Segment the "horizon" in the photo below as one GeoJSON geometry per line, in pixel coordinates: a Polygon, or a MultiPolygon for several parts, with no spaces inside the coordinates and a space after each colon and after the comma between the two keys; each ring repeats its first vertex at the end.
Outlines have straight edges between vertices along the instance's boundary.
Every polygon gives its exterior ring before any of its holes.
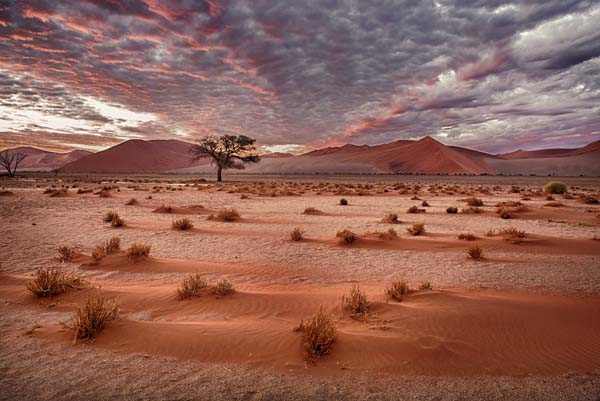
{"type": "Polygon", "coordinates": [[[67,5],[41,0],[9,3],[0,9],[0,149],[28,146],[63,152],[77,149],[97,152],[131,139],[177,139],[192,142],[195,137],[208,134],[243,134],[256,138],[263,152],[300,154],[318,149],[345,145],[374,145],[429,136],[448,146],[458,146],[492,154],[559,148],[579,148],[600,139],[600,34],[595,23],[600,17],[600,4],[581,2],[506,3],[475,5],[446,1],[427,1],[416,5],[353,3],[319,4],[304,1],[292,4],[250,3],[241,0],[196,2],[140,0],[103,2],[83,1],[67,5]]]}

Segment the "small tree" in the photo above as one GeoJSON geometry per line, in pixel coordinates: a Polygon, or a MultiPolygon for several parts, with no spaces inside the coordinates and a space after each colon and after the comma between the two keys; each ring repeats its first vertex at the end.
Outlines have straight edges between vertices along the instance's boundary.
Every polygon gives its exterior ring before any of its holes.
{"type": "Polygon", "coordinates": [[[0,153],[0,166],[4,167],[7,171],[10,177],[14,177],[19,164],[28,156],[24,153],[18,152],[12,152],[7,150],[0,153]]]}
{"type": "Polygon", "coordinates": [[[211,157],[212,159],[211,164],[216,165],[217,169],[217,181],[222,182],[222,169],[245,169],[244,163],[259,163],[260,157],[256,152],[255,143],[256,139],[242,135],[228,135],[218,136],[210,135],[198,139],[197,144],[193,146],[192,150],[195,160],[200,158],[211,157]]]}

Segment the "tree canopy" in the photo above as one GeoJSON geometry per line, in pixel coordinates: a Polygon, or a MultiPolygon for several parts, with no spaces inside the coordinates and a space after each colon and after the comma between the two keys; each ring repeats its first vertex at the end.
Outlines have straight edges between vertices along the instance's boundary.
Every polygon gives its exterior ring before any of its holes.
{"type": "Polygon", "coordinates": [[[217,181],[222,181],[222,170],[227,169],[244,169],[246,163],[258,163],[260,159],[255,146],[256,139],[243,135],[224,135],[220,136],[210,135],[198,139],[196,144],[191,148],[195,159],[204,158],[208,157],[212,158],[211,163],[217,167],[217,181]]]}

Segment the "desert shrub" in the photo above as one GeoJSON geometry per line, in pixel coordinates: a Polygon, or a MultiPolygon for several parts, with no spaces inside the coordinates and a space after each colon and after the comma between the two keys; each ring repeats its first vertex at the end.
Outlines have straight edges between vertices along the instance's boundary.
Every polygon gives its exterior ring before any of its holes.
{"type": "Polygon", "coordinates": [[[449,207],[446,209],[446,213],[451,214],[456,214],[458,212],[458,208],[454,207],[449,207]]]}
{"type": "Polygon", "coordinates": [[[498,212],[500,218],[505,219],[511,219],[512,217],[511,213],[506,208],[502,208],[497,211],[497,214],[498,212]]]}
{"type": "Polygon", "coordinates": [[[122,219],[117,215],[116,215],[111,222],[111,227],[118,228],[124,226],[124,220],[122,219]]]}
{"type": "Polygon", "coordinates": [[[526,233],[513,227],[505,229],[502,229],[499,233],[505,241],[511,242],[514,243],[518,243],[522,242],[522,239],[526,237],[526,233]]]}
{"type": "Polygon", "coordinates": [[[92,262],[93,265],[96,265],[100,263],[100,262],[106,255],[105,251],[104,246],[100,245],[97,245],[91,254],[92,262]]]}
{"type": "Polygon", "coordinates": [[[328,354],[335,341],[336,330],[334,322],[331,316],[324,314],[322,307],[318,313],[306,322],[301,321],[296,330],[302,332],[302,343],[305,349],[306,359],[309,360],[314,360],[328,354]]]}
{"type": "Polygon", "coordinates": [[[425,227],[423,223],[416,223],[409,227],[407,228],[407,232],[412,235],[414,236],[423,235],[421,234],[425,233],[425,227]]]}
{"type": "Polygon", "coordinates": [[[407,213],[412,214],[424,213],[425,211],[424,209],[420,209],[416,206],[411,206],[411,207],[407,209],[407,213]]]}
{"type": "Polygon", "coordinates": [[[348,205],[348,203],[347,199],[343,198],[341,198],[339,202],[340,205],[344,206],[348,205]]]}
{"type": "Polygon", "coordinates": [[[476,236],[474,234],[470,233],[461,233],[458,237],[459,240],[463,240],[472,241],[476,240],[476,236]]]}
{"type": "Polygon", "coordinates": [[[176,230],[188,230],[193,228],[193,223],[187,218],[181,218],[183,219],[178,219],[172,222],[172,228],[176,230]]]}
{"type": "Polygon", "coordinates": [[[478,246],[472,246],[467,249],[467,253],[468,257],[474,260],[481,260],[483,256],[483,250],[478,246]]]}
{"type": "Polygon", "coordinates": [[[342,298],[343,307],[354,315],[365,315],[368,310],[368,303],[366,295],[363,291],[361,291],[359,286],[354,285],[351,289],[349,295],[342,298]]]}
{"type": "Polygon", "coordinates": [[[480,208],[476,207],[466,207],[468,208],[463,208],[461,211],[461,213],[466,214],[476,214],[481,213],[482,210],[480,208]]]}
{"type": "Polygon", "coordinates": [[[27,289],[34,295],[41,298],[52,297],[66,292],[69,287],[73,287],[81,282],[81,277],[76,274],[65,274],[59,267],[48,267],[46,268],[38,268],[35,274],[35,278],[27,283],[27,289]]]}
{"type": "Polygon", "coordinates": [[[419,286],[419,290],[421,291],[425,291],[432,290],[432,286],[430,282],[428,281],[423,281],[419,286]]]}
{"type": "Polygon", "coordinates": [[[299,227],[295,227],[290,233],[290,236],[291,240],[296,241],[301,241],[303,238],[304,233],[299,227]]]}
{"type": "Polygon", "coordinates": [[[336,237],[339,238],[340,243],[344,244],[349,245],[356,241],[358,238],[356,234],[350,230],[349,229],[346,229],[339,231],[336,233],[336,237]]]}
{"type": "Polygon", "coordinates": [[[492,229],[491,229],[489,230],[485,233],[486,238],[487,237],[494,237],[498,235],[499,235],[499,233],[492,229]]]}
{"type": "Polygon", "coordinates": [[[108,211],[103,218],[103,221],[106,223],[111,223],[114,219],[119,217],[118,213],[114,211],[108,211]]]}
{"type": "Polygon", "coordinates": [[[75,332],[76,339],[93,339],[112,321],[118,318],[118,308],[113,301],[106,300],[100,294],[89,296],[83,307],[78,308],[76,315],[72,323],[72,327],[75,332]]]}
{"type": "Polygon", "coordinates": [[[398,238],[399,237],[397,233],[394,229],[391,228],[386,231],[378,234],[379,238],[383,240],[393,240],[398,238]]]}
{"type": "Polygon", "coordinates": [[[147,257],[149,256],[151,248],[149,245],[147,245],[139,243],[135,243],[129,247],[127,251],[127,255],[130,260],[137,261],[142,258],[147,257]]]}
{"type": "Polygon", "coordinates": [[[563,194],[565,193],[567,189],[565,184],[561,182],[557,181],[552,181],[548,183],[543,187],[543,191],[550,194],[563,194]]]}
{"type": "Polygon", "coordinates": [[[430,206],[426,200],[424,200],[421,205],[423,207],[428,207],[430,206]]]}
{"type": "Polygon", "coordinates": [[[249,199],[249,196],[246,194],[241,194],[240,197],[240,199],[244,200],[249,199]]]}
{"type": "Polygon", "coordinates": [[[465,201],[468,206],[477,207],[483,206],[484,204],[482,200],[478,198],[472,197],[465,199],[465,201]]]}
{"type": "Polygon", "coordinates": [[[584,197],[586,198],[582,201],[586,204],[590,204],[589,205],[595,204],[594,205],[599,203],[599,200],[593,197],[589,196],[588,197],[584,197]]]}
{"type": "Polygon", "coordinates": [[[220,297],[226,296],[234,293],[235,291],[233,284],[230,280],[229,280],[225,278],[218,281],[216,285],[211,286],[211,292],[217,296],[220,297]]]}
{"type": "Polygon", "coordinates": [[[303,214],[314,215],[320,214],[323,213],[319,210],[313,207],[308,207],[304,210],[303,214]]]}
{"type": "Polygon", "coordinates": [[[130,199],[124,204],[130,206],[134,205],[138,205],[139,203],[136,198],[132,198],[130,199]]]}
{"type": "Polygon", "coordinates": [[[178,298],[181,300],[188,299],[196,296],[200,296],[201,291],[209,286],[205,280],[204,280],[200,274],[194,274],[188,276],[184,278],[177,290],[178,298]]]}
{"type": "Polygon", "coordinates": [[[236,209],[231,208],[229,209],[224,209],[218,212],[217,217],[219,219],[225,222],[232,222],[237,220],[240,218],[240,214],[238,213],[236,209]]]}
{"type": "Polygon", "coordinates": [[[396,301],[401,302],[403,298],[403,296],[407,294],[409,290],[408,283],[404,280],[400,279],[396,279],[391,283],[390,287],[385,289],[385,294],[388,299],[392,299],[396,301]]]}
{"type": "Polygon", "coordinates": [[[60,262],[68,262],[72,260],[76,255],[77,251],[75,247],[65,246],[60,246],[58,249],[58,256],[55,258],[60,262]]]}
{"type": "Polygon", "coordinates": [[[394,224],[399,223],[398,215],[394,213],[389,213],[385,215],[383,219],[383,222],[391,224],[394,224]]]}
{"type": "Polygon", "coordinates": [[[107,198],[111,197],[111,193],[110,190],[107,190],[103,189],[97,193],[100,198],[107,198]]]}

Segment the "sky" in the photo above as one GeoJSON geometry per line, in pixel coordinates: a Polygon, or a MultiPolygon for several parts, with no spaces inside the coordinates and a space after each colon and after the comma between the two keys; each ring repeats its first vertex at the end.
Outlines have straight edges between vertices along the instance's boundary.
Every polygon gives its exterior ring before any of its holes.
{"type": "Polygon", "coordinates": [[[600,139],[600,4],[596,1],[551,0],[493,1],[279,0],[0,0],[0,149],[24,145],[62,151],[73,149],[100,150],[129,139],[179,139],[189,141],[206,134],[242,134],[254,137],[264,151],[300,152],[348,143],[373,145],[403,139],[417,139],[429,135],[447,145],[457,145],[494,153],[523,149],[581,146],[600,139]]]}

